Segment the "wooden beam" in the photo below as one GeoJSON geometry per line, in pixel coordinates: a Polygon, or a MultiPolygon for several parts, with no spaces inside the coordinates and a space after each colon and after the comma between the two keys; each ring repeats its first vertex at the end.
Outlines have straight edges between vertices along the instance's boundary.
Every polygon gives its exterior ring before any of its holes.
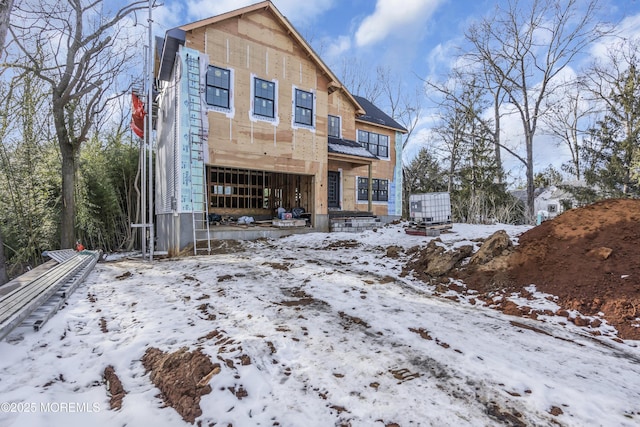
{"type": "Polygon", "coordinates": [[[372,208],[372,164],[369,164],[368,167],[368,211],[373,213],[372,208]]]}
{"type": "Polygon", "coordinates": [[[336,153],[328,153],[328,160],[332,160],[345,162],[353,164],[362,165],[367,165],[371,166],[372,163],[375,159],[349,155],[336,153]]]}

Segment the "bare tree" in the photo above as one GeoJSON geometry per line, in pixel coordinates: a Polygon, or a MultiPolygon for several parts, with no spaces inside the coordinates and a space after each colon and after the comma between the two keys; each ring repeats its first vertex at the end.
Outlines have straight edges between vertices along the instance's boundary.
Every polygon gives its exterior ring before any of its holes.
{"type": "MultiPolygon", "coordinates": [[[[377,85],[381,91],[381,104],[391,117],[404,127],[408,131],[403,137],[402,148],[403,154],[409,143],[413,140],[414,131],[417,127],[420,118],[422,114],[422,100],[424,96],[424,92],[422,87],[417,87],[412,90],[407,90],[406,83],[396,78],[389,67],[378,67],[377,72],[377,85]]],[[[407,170],[404,163],[402,168],[403,180],[403,201],[402,212],[405,217],[409,217],[409,199],[411,191],[411,186],[407,174],[407,170]]]]}
{"type": "Polygon", "coordinates": [[[49,85],[51,90],[52,112],[56,135],[62,158],[62,191],[61,248],[72,248],[75,240],[75,201],[74,194],[77,156],[82,143],[87,140],[94,118],[106,105],[110,87],[119,75],[124,72],[133,57],[142,53],[131,40],[126,40],[123,20],[138,10],[147,8],[147,1],[135,1],[117,11],[114,16],[106,17],[101,14],[102,0],[62,0],[55,2],[44,1],[34,2],[25,2],[15,6],[14,11],[17,17],[10,28],[16,45],[22,54],[12,65],[30,71],[49,85]]]}
{"type": "MultiPolygon", "coordinates": [[[[479,69],[476,64],[465,64],[451,70],[445,81],[441,82],[430,80],[425,82],[436,104],[442,106],[446,105],[465,110],[470,114],[483,135],[489,135],[494,147],[495,160],[498,173],[497,178],[498,183],[502,183],[504,179],[501,150],[511,151],[509,147],[502,146],[501,137],[501,120],[504,113],[502,107],[506,96],[503,87],[503,80],[494,81],[494,76],[487,71],[483,63],[479,69]],[[487,99],[485,109],[471,108],[468,103],[470,99],[464,95],[473,92],[487,99]],[[492,110],[492,116],[487,116],[486,111],[492,110]],[[460,90],[466,86],[469,90],[460,90]]],[[[461,58],[464,64],[465,58],[461,58]]],[[[480,102],[479,98],[475,100],[480,102]]]]}
{"type": "Polygon", "coordinates": [[[533,219],[534,211],[534,142],[539,120],[544,113],[544,102],[552,88],[550,84],[567,65],[590,44],[606,33],[604,27],[594,21],[598,0],[589,0],[582,8],[583,2],[576,0],[536,0],[530,1],[509,0],[505,6],[497,6],[495,14],[470,27],[465,36],[473,49],[468,55],[470,60],[480,64],[492,82],[499,83],[511,107],[519,117],[524,135],[524,155],[516,154],[515,150],[508,151],[522,162],[526,171],[528,213],[533,219]]]}
{"type": "Polygon", "coordinates": [[[579,181],[582,177],[581,152],[581,140],[588,132],[590,125],[590,120],[594,115],[596,107],[592,101],[586,98],[584,84],[580,78],[562,85],[555,99],[547,99],[547,113],[543,118],[545,131],[558,140],[560,144],[564,145],[569,149],[571,157],[569,161],[563,165],[563,170],[571,174],[579,181]]]}
{"type": "MultiPolygon", "coordinates": [[[[377,76],[374,78],[369,71],[371,67],[356,58],[345,58],[342,61],[340,68],[340,73],[339,77],[342,82],[348,89],[351,93],[365,98],[374,104],[376,104],[383,91],[380,80],[377,76]]],[[[378,67],[375,72],[379,75],[380,71],[380,67],[378,67]]]]}

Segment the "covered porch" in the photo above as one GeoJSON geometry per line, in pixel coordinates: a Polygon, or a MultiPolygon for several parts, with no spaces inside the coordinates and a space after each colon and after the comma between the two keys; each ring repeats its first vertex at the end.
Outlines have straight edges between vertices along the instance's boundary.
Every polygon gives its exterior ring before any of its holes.
{"type": "Polygon", "coordinates": [[[381,222],[373,213],[373,161],[378,159],[355,141],[333,138],[329,138],[328,169],[328,178],[327,185],[330,232],[358,232],[379,227],[381,222]],[[364,180],[367,196],[366,210],[362,209],[362,199],[358,204],[359,194],[363,191],[362,184],[364,180]]]}
{"type": "Polygon", "coordinates": [[[328,201],[327,205],[331,216],[337,211],[345,211],[362,212],[358,205],[358,178],[366,178],[368,186],[366,212],[373,213],[373,161],[379,159],[355,141],[329,137],[328,149],[328,178],[327,185],[328,201]]]}

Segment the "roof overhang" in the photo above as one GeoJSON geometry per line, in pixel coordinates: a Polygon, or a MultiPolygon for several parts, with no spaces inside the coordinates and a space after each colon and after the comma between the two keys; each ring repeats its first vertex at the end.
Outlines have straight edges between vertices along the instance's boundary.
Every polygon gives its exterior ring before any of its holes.
{"type": "Polygon", "coordinates": [[[185,44],[186,36],[185,31],[179,28],[174,28],[167,31],[161,47],[158,45],[156,51],[159,56],[157,63],[156,75],[159,80],[166,81],[170,79],[179,47],[185,44]]]}
{"type": "Polygon", "coordinates": [[[356,122],[369,125],[375,125],[376,127],[380,127],[404,134],[408,133],[409,132],[405,129],[399,129],[395,127],[373,122],[368,120],[363,119],[356,117],[355,120],[356,122]]]}

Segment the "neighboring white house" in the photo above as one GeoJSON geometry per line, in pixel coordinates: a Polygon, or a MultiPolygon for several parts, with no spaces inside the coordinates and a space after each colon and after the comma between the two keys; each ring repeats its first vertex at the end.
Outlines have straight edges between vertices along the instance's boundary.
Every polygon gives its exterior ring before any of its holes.
{"type": "Polygon", "coordinates": [[[534,199],[534,208],[536,215],[541,216],[542,220],[555,218],[558,215],[568,209],[577,206],[577,202],[573,196],[570,193],[555,186],[550,186],[543,189],[534,199]]]}

